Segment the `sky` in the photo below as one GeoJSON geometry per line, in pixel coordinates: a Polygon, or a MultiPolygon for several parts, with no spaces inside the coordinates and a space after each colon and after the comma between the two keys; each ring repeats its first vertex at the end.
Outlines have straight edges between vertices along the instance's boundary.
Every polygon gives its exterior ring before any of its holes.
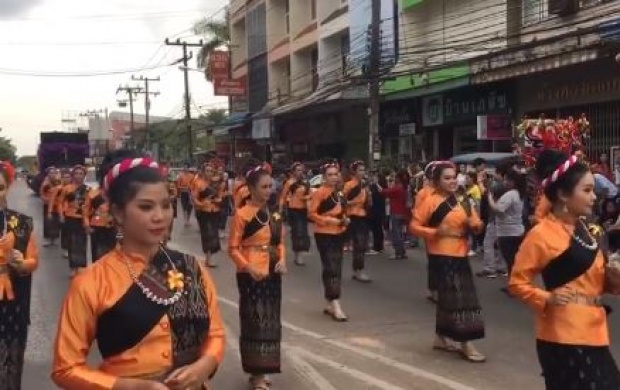
{"type": "MultiPolygon", "coordinates": [[[[18,150],[18,155],[36,154],[40,131],[63,130],[61,119],[89,110],[128,111],[118,107],[117,98],[124,98],[122,94],[116,95],[118,85],[132,84],[131,76],[160,77],[162,81],[151,83],[151,90],[160,92],[159,96],[152,98],[151,115],[179,117],[183,115],[184,75],[177,65],[168,65],[182,57],[182,48],[163,45],[165,38],[180,38],[196,43],[201,37],[194,36],[191,29],[195,21],[205,17],[222,17],[226,0],[0,0],[0,135],[10,138],[18,150]]],[[[226,98],[214,97],[212,88],[199,71],[189,71],[193,117],[210,108],[226,107],[226,98]]],[[[144,114],[144,101],[138,100],[134,112],[144,114]]],[[[189,66],[196,69],[196,52],[189,66]]]]}

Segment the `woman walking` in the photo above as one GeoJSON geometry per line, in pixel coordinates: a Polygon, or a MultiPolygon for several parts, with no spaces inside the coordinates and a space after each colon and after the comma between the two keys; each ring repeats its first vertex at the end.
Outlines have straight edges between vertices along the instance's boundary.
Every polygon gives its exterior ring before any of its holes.
{"type": "Polygon", "coordinates": [[[72,183],[64,187],[63,192],[63,201],[62,212],[64,219],[65,230],[68,236],[67,240],[69,265],[72,276],[87,266],[87,235],[83,221],[84,217],[83,212],[86,199],[89,189],[84,182],[86,171],[85,167],[79,165],[72,168],[72,183]]]}
{"type": "Polygon", "coordinates": [[[346,199],[339,188],[340,178],[340,165],[335,161],[331,160],[323,164],[320,169],[323,176],[323,185],[312,195],[308,213],[309,219],[315,223],[314,232],[315,239],[322,263],[322,278],[324,289],[324,294],[327,304],[324,313],[332,317],[333,321],[343,322],[348,320],[340,305],[343,254],[344,250],[344,234],[350,222],[345,212],[346,208],[346,199]]]}
{"type": "Polygon", "coordinates": [[[214,285],[210,276],[197,259],[186,254],[163,247],[161,243],[167,236],[173,213],[166,183],[154,160],[138,157],[133,151],[121,150],[105,157],[99,170],[103,179],[101,185],[106,194],[114,220],[121,237],[118,246],[72,280],[61,310],[55,345],[52,378],[57,386],[66,390],[122,389],[163,389],[203,390],[208,388],[208,380],[216,371],[222,359],[225,345],[224,332],[214,285]],[[97,367],[88,366],[87,357],[95,340],[104,361],[97,367]]]}
{"type": "Polygon", "coordinates": [[[600,299],[605,292],[605,258],[596,237],[589,230],[600,231],[587,226],[581,216],[591,216],[596,197],[594,193],[594,178],[587,165],[574,156],[568,157],[557,151],[545,150],[539,156],[536,163],[536,173],[542,180],[544,195],[551,205],[551,212],[541,218],[526,236],[518,251],[510,278],[509,291],[534,309],[536,314],[536,347],[547,390],[575,390],[590,389],[611,390],[620,389],[620,374],[609,348],[607,316],[600,299]],[[540,274],[545,287],[539,287],[535,281],[540,274]]]}
{"type": "Polygon", "coordinates": [[[202,249],[206,260],[207,267],[215,267],[217,266],[212,257],[221,250],[219,233],[220,211],[225,193],[225,184],[220,177],[216,176],[216,167],[210,162],[204,163],[200,173],[193,183],[192,190],[192,200],[194,205],[196,217],[200,229],[202,249]]]}
{"type": "Polygon", "coordinates": [[[47,169],[47,175],[42,184],[39,192],[43,205],[43,236],[46,240],[43,246],[48,247],[54,246],[56,241],[60,235],[60,227],[59,216],[57,212],[50,212],[50,210],[55,208],[54,202],[52,200],[52,194],[55,187],[59,187],[57,190],[61,189],[60,184],[60,171],[53,167],[47,169]]]}
{"type": "Polygon", "coordinates": [[[285,184],[280,199],[281,209],[286,207],[290,231],[292,247],[294,255],[294,263],[299,266],[306,265],[301,254],[308,252],[310,248],[310,239],[308,231],[308,202],[310,198],[310,185],[305,179],[305,168],[303,164],[296,162],[291,167],[291,177],[285,184]]]}
{"type": "Polygon", "coordinates": [[[401,170],[395,176],[390,178],[388,182],[388,188],[382,189],[382,194],[389,200],[390,216],[390,225],[391,241],[395,254],[390,258],[398,260],[407,259],[407,257],[404,240],[404,234],[407,218],[407,209],[406,204],[408,187],[410,180],[407,170],[401,170]]]}
{"type": "Polygon", "coordinates": [[[484,362],[486,357],[477,351],[471,341],[483,338],[485,333],[482,311],[478,299],[467,254],[469,248],[468,239],[470,231],[480,231],[483,225],[477,214],[468,203],[458,203],[456,196],[457,187],[456,176],[456,169],[451,162],[438,162],[433,169],[432,179],[435,190],[415,209],[410,228],[413,233],[422,237],[426,240],[429,261],[435,265],[437,285],[436,334],[433,349],[449,351],[459,351],[464,358],[471,362],[484,362]],[[451,342],[461,343],[458,347],[451,342]]]}
{"type": "Polygon", "coordinates": [[[27,339],[30,322],[30,305],[32,274],[38,266],[38,251],[33,232],[33,223],[32,218],[12,210],[8,208],[7,197],[10,186],[14,179],[14,169],[9,162],[0,161],[0,233],[0,368],[0,390],[22,390],[21,385],[27,339]]]}
{"type": "Polygon", "coordinates": [[[239,293],[239,314],[241,330],[240,348],[243,370],[250,375],[251,388],[255,390],[268,390],[270,382],[265,375],[280,373],[281,311],[282,284],[281,275],[286,272],[285,251],[283,240],[283,219],[279,212],[272,213],[267,205],[274,185],[270,173],[261,165],[249,169],[246,175],[246,182],[250,191],[250,199],[234,214],[229,239],[228,252],[237,267],[237,282],[239,293]]]}
{"type": "Polygon", "coordinates": [[[67,187],[73,183],[72,177],[71,170],[65,168],[61,172],[61,181],[62,187],[61,191],[57,194],[56,201],[60,202],[59,212],[60,230],[60,246],[63,253],[63,257],[68,258],[69,254],[69,245],[70,237],[69,226],[66,222],[64,212],[65,195],[67,187]]]}
{"type": "MultiPolygon", "coordinates": [[[[523,216],[524,200],[526,196],[526,181],[524,176],[520,173],[510,168],[504,177],[504,189],[507,191],[496,201],[490,192],[488,198],[489,206],[495,214],[495,221],[497,236],[497,244],[500,252],[507,265],[508,275],[511,272],[516,254],[522,241],[525,230],[523,222],[523,216]]],[[[505,288],[501,290],[507,292],[505,288]]]]}
{"type": "Polygon", "coordinates": [[[105,198],[102,190],[99,188],[92,189],[87,193],[84,205],[83,214],[83,226],[86,233],[90,235],[91,253],[91,260],[93,263],[110,251],[116,246],[116,231],[113,225],[113,221],[110,214],[109,205],[105,198]]]}
{"type": "Polygon", "coordinates": [[[366,168],[364,162],[359,160],[354,162],[350,165],[351,178],[344,185],[343,193],[346,199],[346,214],[350,219],[350,223],[348,227],[348,237],[352,240],[353,270],[353,280],[365,283],[371,282],[371,278],[364,272],[365,268],[365,254],[368,249],[369,228],[368,211],[370,205],[371,199],[366,176],[366,168]]]}

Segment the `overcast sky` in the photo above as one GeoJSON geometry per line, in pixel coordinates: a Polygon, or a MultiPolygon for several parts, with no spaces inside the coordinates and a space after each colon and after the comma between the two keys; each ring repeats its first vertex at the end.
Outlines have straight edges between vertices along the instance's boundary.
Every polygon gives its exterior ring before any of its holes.
{"type": "MultiPolygon", "coordinates": [[[[35,154],[40,131],[62,130],[61,118],[72,112],[95,109],[124,110],[117,107],[115,91],[120,84],[131,83],[131,74],[162,78],[161,82],[152,84],[162,94],[152,100],[152,115],[182,116],[183,73],[175,66],[146,70],[155,66],[169,64],[181,57],[181,47],[164,47],[163,42],[166,37],[196,41],[200,38],[192,36],[191,28],[194,21],[218,12],[229,0],[0,0],[0,127],[4,136],[11,138],[18,149],[18,155],[35,154]],[[41,75],[108,73],[126,70],[136,70],[128,73],[93,77],[41,77],[41,75]]],[[[193,116],[209,108],[225,106],[226,99],[214,97],[210,86],[199,72],[190,72],[191,95],[195,104],[193,116]]],[[[136,113],[143,113],[143,102],[138,101],[136,113]]],[[[196,62],[192,59],[190,66],[195,68],[196,62]]]]}

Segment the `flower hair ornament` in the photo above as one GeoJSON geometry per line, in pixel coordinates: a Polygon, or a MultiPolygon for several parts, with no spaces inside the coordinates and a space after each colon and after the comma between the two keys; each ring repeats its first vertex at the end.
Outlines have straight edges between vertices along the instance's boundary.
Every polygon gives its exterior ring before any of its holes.
{"type": "Polygon", "coordinates": [[[298,167],[303,166],[303,163],[302,163],[298,161],[297,161],[293,163],[292,163],[289,169],[291,170],[289,171],[293,171],[298,167]]]}
{"type": "Polygon", "coordinates": [[[258,166],[252,168],[247,171],[246,170],[245,177],[248,178],[252,175],[262,170],[264,170],[264,168],[262,165],[258,165],[258,166]]]}
{"type": "Polygon", "coordinates": [[[7,185],[9,185],[14,181],[15,175],[15,169],[11,163],[7,161],[4,161],[0,160],[0,170],[4,171],[6,174],[7,185]]]}
{"type": "Polygon", "coordinates": [[[364,162],[360,160],[357,160],[352,163],[351,163],[349,167],[351,171],[356,171],[360,166],[364,166],[365,164],[364,162]]]}
{"type": "Polygon", "coordinates": [[[330,161],[332,162],[328,162],[320,166],[320,170],[323,172],[330,168],[335,168],[340,169],[340,164],[336,161],[330,161]]]}
{"type": "Polygon", "coordinates": [[[576,155],[572,155],[563,163],[555,169],[553,173],[542,181],[542,187],[545,188],[555,182],[568,170],[580,160],[576,155]]]}
{"type": "Polygon", "coordinates": [[[85,173],[86,171],[86,167],[82,165],[78,164],[79,165],[75,165],[71,170],[71,173],[75,173],[77,171],[83,171],[85,173]]]}
{"type": "Polygon", "coordinates": [[[132,169],[139,167],[146,167],[154,169],[159,169],[157,162],[150,158],[136,158],[132,159],[125,159],[118,163],[114,165],[106,175],[103,182],[104,192],[108,192],[111,185],[114,180],[124,173],[132,169]]]}

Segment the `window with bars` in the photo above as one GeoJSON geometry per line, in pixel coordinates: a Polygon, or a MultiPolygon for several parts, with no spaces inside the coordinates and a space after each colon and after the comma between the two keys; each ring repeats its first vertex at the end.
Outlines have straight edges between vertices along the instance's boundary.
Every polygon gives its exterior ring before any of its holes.
{"type": "Polygon", "coordinates": [[[526,26],[538,23],[547,19],[557,12],[549,11],[555,9],[564,9],[562,10],[572,9],[575,11],[605,3],[605,0],[522,0],[522,25],[526,26]]]}

